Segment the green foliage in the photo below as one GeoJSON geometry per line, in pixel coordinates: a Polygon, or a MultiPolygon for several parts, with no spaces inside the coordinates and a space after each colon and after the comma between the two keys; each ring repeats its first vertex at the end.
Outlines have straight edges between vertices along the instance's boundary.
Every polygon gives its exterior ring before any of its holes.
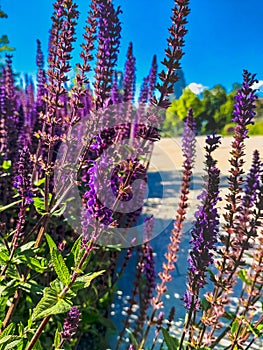
{"type": "MultiPolygon", "coordinates": [[[[0,52],[7,51],[14,51],[15,49],[13,47],[9,46],[9,40],[7,36],[8,35],[2,35],[0,38],[0,52]]],[[[8,18],[7,14],[1,9],[1,5],[0,8],[0,19],[3,19],[8,18]]]]}
{"type": "Polygon", "coordinates": [[[232,114],[234,106],[234,98],[236,91],[234,90],[232,91],[226,95],[226,101],[222,104],[219,107],[215,112],[214,116],[214,120],[216,124],[216,130],[219,132],[223,129],[226,124],[231,123],[232,119],[232,114]]]}
{"type": "Polygon", "coordinates": [[[59,298],[63,287],[58,280],[51,282],[50,287],[46,287],[44,290],[43,296],[33,311],[32,318],[33,321],[52,315],[54,315],[62,313],[66,313],[72,307],[72,303],[70,299],[66,297],[63,299],[59,298]]]}
{"type": "Polygon", "coordinates": [[[176,338],[171,336],[166,329],[162,328],[162,332],[163,334],[164,340],[168,348],[168,350],[177,350],[179,347],[179,340],[176,338]]]}
{"type": "Polygon", "coordinates": [[[126,327],[126,331],[129,335],[131,342],[135,347],[136,349],[138,348],[138,344],[135,337],[134,336],[133,331],[127,328],[126,327]]]}
{"type": "Polygon", "coordinates": [[[77,278],[75,283],[73,284],[72,289],[76,288],[76,286],[79,290],[79,288],[83,289],[84,288],[88,288],[93,280],[104,273],[105,271],[106,270],[102,270],[100,271],[86,274],[77,278]]]}
{"type": "Polygon", "coordinates": [[[68,286],[70,282],[71,278],[70,273],[67,267],[61,254],[57,248],[57,247],[50,235],[46,234],[46,238],[50,249],[51,259],[52,262],[55,270],[59,279],[64,285],[68,286]]]}
{"type": "Polygon", "coordinates": [[[254,125],[250,125],[248,129],[249,129],[249,135],[263,135],[263,120],[259,120],[257,121],[256,121],[254,125]]]}
{"type": "Polygon", "coordinates": [[[12,51],[16,50],[12,47],[7,44],[9,44],[9,40],[7,36],[8,35],[2,35],[0,38],[0,52],[3,51],[12,51]]]}
{"type": "Polygon", "coordinates": [[[183,129],[183,125],[182,121],[186,116],[190,107],[193,109],[195,115],[198,115],[200,113],[202,106],[200,99],[188,88],[185,88],[181,97],[177,100],[173,100],[171,106],[167,109],[166,118],[164,122],[163,129],[164,133],[168,136],[173,136],[176,134],[181,134],[183,129]]]}
{"type": "MultiPolygon", "coordinates": [[[[178,100],[174,100],[171,105],[167,110],[166,118],[164,124],[164,136],[173,136],[176,134],[182,134],[183,126],[182,120],[184,120],[190,107],[193,109],[196,120],[199,133],[203,134],[207,134],[212,132],[216,132],[220,133],[226,124],[230,123],[232,119],[232,115],[234,104],[234,97],[239,86],[238,84],[234,84],[231,92],[227,95],[225,88],[221,85],[217,85],[209,90],[205,90],[200,97],[196,96],[189,88],[186,88],[181,96],[178,100]]],[[[225,129],[225,134],[227,134],[225,129]]]]}

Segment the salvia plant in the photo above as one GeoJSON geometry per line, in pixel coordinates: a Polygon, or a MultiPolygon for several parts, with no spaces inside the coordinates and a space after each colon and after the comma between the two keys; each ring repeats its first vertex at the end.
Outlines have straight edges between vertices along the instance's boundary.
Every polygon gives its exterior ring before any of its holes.
{"type": "Polygon", "coordinates": [[[185,312],[184,326],[174,334],[173,329],[176,312],[175,306],[166,314],[164,296],[170,283],[175,279],[175,271],[189,206],[189,199],[196,155],[196,124],[192,109],[186,114],[182,139],[183,169],[179,201],[161,271],[156,271],[155,254],[151,241],[154,231],[154,217],[142,215],[144,200],[147,193],[148,171],[154,143],[158,142],[165,112],[170,103],[169,96],[172,92],[183,53],[190,0],[174,0],[165,56],[162,62],[163,68],[158,75],[157,56],[149,64],[149,74],[144,78],[136,101],[136,59],[130,42],[123,72],[116,69],[121,37],[121,8],[116,8],[111,0],[91,0],[83,37],[79,63],[72,67],[72,59],[79,13],[75,0],[57,0],[54,4],[47,62],[42,51],[41,42],[37,39],[36,52],[37,82],[26,76],[23,84],[17,85],[12,66],[12,56],[7,55],[1,74],[0,93],[0,192],[1,196],[0,291],[0,349],[34,350],[45,349],[119,349],[140,350],[144,349],[193,350],[227,349],[231,350],[260,349],[259,340],[263,334],[262,297],[263,290],[263,237],[262,222],[263,200],[263,167],[258,149],[254,151],[249,172],[244,173],[245,147],[249,125],[254,122],[256,94],[254,87],[256,76],[244,70],[243,83],[236,95],[233,113],[234,131],[229,160],[228,190],[223,214],[218,210],[221,201],[220,186],[220,172],[214,152],[220,145],[220,136],[212,135],[206,137],[203,185],[190,234],[187,275],[185,281],[185,293],[180,296],[185,312]],[[117,330],[110,316],[112,304],[118,291],[118,283],[128,265],[133,265],[134,271],[129,298],[126,305],[121,329],[117,330]]]}

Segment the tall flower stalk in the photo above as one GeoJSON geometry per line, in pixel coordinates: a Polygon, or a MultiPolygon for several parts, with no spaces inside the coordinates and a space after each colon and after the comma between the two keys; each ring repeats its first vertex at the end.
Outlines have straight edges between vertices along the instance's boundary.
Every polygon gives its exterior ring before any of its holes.
{"type": "Polygon", "coordinates": [[[174,0],[175,5],[173,9],[173,14],[171,18],[173,23],[169,30],[170,35],[167,40],[168,42],[168,47],[165,51],[166,56],[162,63],[167,69],[167,71],[162,70],[159,75],[161,83],[157,83],[156,87],[160,93],[160,99],[153,98],[153,103],[161,107],[166,108],[170,105],[169,99],[166,99],[168,95],[173,93],[174,89],[174,84],[179,79],[177,75],[176,70],[180,69],[180,61],[184,54],[182,49],[185,42],[184,37],[187,32],[185,25],[187,24],[187,17],[190,13],[189,4],[189,0],[174,0]]]}
{"type": "Polygon", "coordinates": [[[98,46],[97,61],[95,71],[95,84],[94,84],[96,99],[96,109],[101,108],[107,103],[110,96],[111,87],[114,69],[117,62],[117,55],[119,51],[120,39],[121,25],[119,20],[119,16],[121,12],[120,7],[115,10],[111,0],[100,0],[98,3],[98,14],[99,18],[98,27],[98,46]]]}
{"type": "Polygon", "coordinates": [[[192,171],[194,163],[196,148],[196,122],[195,122],[192,109],[190,109],[184,125],[183,141],[182,145],[183,153],[185,160],[183,164],[183,171],[180,200],[176,215],[176,220],[170,238],[170,244],[168,245],[167,252],[165,255],[166,260],[163,264],[163,271],[158,274],[161,282],[157,284],[156,289],[157,294],[152,300],[153,311],[149,320],[141,342],[139,346],[139,350],[143,349],[149,333],[154,321],[157,310],[163,307],[162,298],[167,289],[167,283],[172,280],[172,276],[171,272],[175,269],[175,264],[177,260],[177,253],[179,250],[179,245],[182,237],[183,223],[186,217],[186,211],[190,186],[192,171]]]}
{"type": "Polygon", "coordinates": [[[234,139],[232,146],[230,164],[231,164],[230,175],[228,179],[229,185],[229,193],[226,197],[227,204],[225,208],[226,210],[224,215],[225,223],[224,227],[225,233],[221,235],[222,248],[218,251],[220,258],[214,262],[219,273],[215,276],[214,282],[215,286],[213,292],[205,294],[210,306],[204,313],[203,319],[204,325],[199,343],[201,343],[206,331],[207,326],[211,327],[210,331],[206,337],[212,341],[215,332],[219,326],[219,320],[225,313],[224,307],[229,301],[229,297],[233,290],[233,287],[236,282],[236,278],[244,253],[249,247],[240,237],[239,233],[240,229],[238,224],[240,215],[243,211],[241,196],[244,181],[243,177],[244,173],[243,167],[244,163],[244,158],[245,140],[248,136],[248,126],[254,123],[255,111],[256,106],[255,102],[257,98],[255,89],[253,89],[253,85],[256,81],[255,76],[244,69],[242,86],[238,91],[235,100],[233,115],[233,122],[237,123],[234,130],[234,139]]]}
{"type": "MultiPolygon", "coordinates": [[[[185,335],[188,330],[193,326],[193,322],[196,318],[196,313],[200,308],[200,291],[206,283],[206,276],[208,267],[213,263],[213,255],[216,248],[215,243],[216,245],[219,228],[219,218],[216,206],[219,199],[219,170],[216,166],[217,162],[213,159],[211,154],[219,145],[219,137],[214,136],[206,138],[206,168],[207,176],[204,189],[199,197],[201,204],[195,215],[196,219],[191,234],[192,236],[190,254],[188,261],[189,263],[187,287],[187,291],[184,297],[185,308],[189,311],[180,344],[180,349],[182,348],[185,335]]],[[[194,340],[191,337],[189,342],[194,340]]]]}

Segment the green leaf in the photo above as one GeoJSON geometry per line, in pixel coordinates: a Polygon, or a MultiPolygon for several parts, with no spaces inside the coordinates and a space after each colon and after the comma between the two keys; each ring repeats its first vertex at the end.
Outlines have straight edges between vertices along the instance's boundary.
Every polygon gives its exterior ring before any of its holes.
{"type": "Polygon", "coordinates": [[[55,305],[44,311],[38,315],[38,318],[44,318],[51,315],[55,315],[68,312],[72,307],[73,305],[70,299],[66,298],[64,299],[60,299],[55,305]]]}
{"type": "MultiPolygon", "coordinates": [[[[82,237],[80,236],[74,244],[71,251],[70,255],[72,256],[73,253],[74,262],[74,266],[78,266],[85,252],[85,248],[83,248],[81,247],[82,243],[82,237]]],[[[82,270],[84,271],[92,255],[93,254],[89,254],[89,255],[82,266],[82,270]]]]}
{"type": "Polygon", "coordinates": [[[23,345],[23,339],[19,338],[21,339],[14,340],[10,342],[12,343],[8,343],[7,346],[6,344],[3,350],[14,350],[14,348],[21,345],[22,343],[23,345]]]}
{"type": "Polygon", "coordinates": [[[93,279],[94,279],[103,274],[106,270],[102,270],[97,272],[91,273],[89,273],[82,276],[79,276],[76,280],[76,282],[83,282],[84,284],[84,288],[85,288],[89,287],[93,279]]]}
{"type": "Polygon", "coordinates": [[[22,202],[22,200],[18,200],[18,201],[10,203],[10,204],[3,206],[0,205],[0,212],[2,212],[18,204],[22,202]]]}
{"type": "Polygon", "coordinates": [[[66,203],[62,203],[60,206],[60,208],[54,211],[55,212],[51,211],[52,215],[52,216],[59,217],[65,212],[67,204],[66,206],[66,203]]]}
{"type": "Polygon", "coordinates": [[[42,298],[36,306],[34,310],[33,309],[32,319],[34,320],[38,318],[41,313],[53,306],[58,302],[58,292],[52,288],[48,287],[46,287],[43,292],[43,296],[42,298]]]}
{"type": "Polygon", "coordinates": [[[206,311],[211,307],[211,303],[205,298],[202,298],[201,303],[202,308],[205,312],[206,311]]]}
{"type": "Polygon", "coordinates": [[[70,273],[67,267],[61,254],[58,250],[53,248],[51,252],[51,257],[54,267],[55,270],[59,279],[63,284],[67,286],[70,284],[71,278],[70,273]]]}
{"type": "Polygon", "coordinates": [[[70,253],[66,259],[66,264],[69,268],[73,268],[73,267],[78,265],[78,263],[76,263],[76,258],[79,254],[81,246],[82,241],[82,237],[80,235],[75,241],[71,249],[70,253]]]}
{"type": "Polygon", "coordinates": [[[77,266],[79,262],[79,258],[81,247],[82,241],[82,237],[80,236],[74,243],[70,253],[71,254],[73,255],[74,259],[75,266],[77,266]]]}
{"type": "Polygon", "coordinates": [[[4,160],[3,164],[2,165],[2,169],[5,170],[9,170],[11,168],[12,164],[11,160],[4,160]]]}
{"type": "Polygon", "coordinates": [[[244,269],[243,269],[239,271],[238,274],[239,277],[242,281],[243,282],[247,285],[251,285],[252,284],[250,280],[248,279],[247,275],[247,271],[244,269]]]}
{"type": "Polygon", "coordinates": [[[51,253],[53,248],[56,249],[57,249],[56,243],[54,241],[49,234],[46,233],[45,236],[50,249],[50,253],[51,253]]]}
{"type": "Polygon", "coordinates": [[[61,341],[61,334],[62,328],[60,324],[56,330],[54,340],[54,346],[56,349],[59,345],[61,341]]]}
{"type": "Polygon", "coordinates": [[[9,262],[9,258],[8,254],[4,253],[6,252],[1,251],[0,254],[0,263],[8,264],[7,263],[9,262]]]}
{"type": "Polygon", "coordinates": [[[21,263],[19,262],[26,263],[29,268],[41,274],[45,272],[47,268],[44,263],[44,265],[40,262],[46,260],[42,258],[42,260],[41,261],[36,258],[24,255],[22,256],[20,256],[19,259],[16,259],[16,263],[20,264],[18,263],[21,263]]]}
{"type": "Polygon", "coordinates": [[[1,339],[7,335],[9,335],[9,334],[14,332],[15,328],[15,324],[12,323],[10,324],[4,329],[0,335],[0,339],[1,339]]]}
{"type": "Polygon", "coordinates": [[[42,179],[41,179],[37,182],[35,184],[36,187],[40,187],[41,185],[45,183],[45,178],[44,178],[42,179]]]}
{"type": "Polygon", "coordinates": [[[235,335],[235,334],[238,329],[239,326],[239,322],[236,318],[232,324],[231,329],[231,334],[234,335],[235,335]]]}
{"type": "Polygon", "coordinates": [[[125,329],[126,331],[129,335],[132,343],[135,347],[136,349],[138,348],[138,344],[135,337],[134,336],[131,330],[127,328],[125,329]]]}
{"type": "Polygon", "coordinates": [[[31,241],[19,247],[17,250],[19,253],[24,253],[32,249],[33,246],[34,248],[35,242],[36,241],[31,241]]]}
{"type": "Polygon", "coordinates": [[[163,328],[161,328],[163,334],[164,340],[168,348],[168,350],[177,350],[179,346],[179,340],[174,337],[170,336],[167,330],[163,328]]]}
{"type": "MultiPolygon", "coordinates": [[[[45,199],[43,198],[34,197],[33,199],[34,201],[34,205],[37,212],[41,215],[46,215],[48,214],[45,209],[45,199]]],[[[48,203],[49,205],[52,197],[52,194],[49,194],[49,198],[48,203]]]]}
{"type": "Polygon", "coordinates": [[[231,321],[234,320],[234,319],[236,315],[234,312],[226,311],[223,315],[223,317],[231,321]]]}
{"type": "MultiPolygon", "coordinates": [[[[19,336],[11,335],[7,335],[3,337],[0,340],[0,345],[2,345],[8,342],[8,345],[11,341],[12,342],[16,340],[19,340],[20,342],[21,338],[19,336]]],[[[5,349],[5,348],[6,347],[2,348],[5,349]]]]}
{"type": "Polygon", "coordinates": [[[72,306],[71,302],[68,298],[62,299],[59,298],[58,295],[60,291],[51,287],[46,287],[44,290],[44,294],[42,298],[37,305],[33,311],[32,318],[34,320],[52,315],[63,313],[69,311],[72,306]]]}

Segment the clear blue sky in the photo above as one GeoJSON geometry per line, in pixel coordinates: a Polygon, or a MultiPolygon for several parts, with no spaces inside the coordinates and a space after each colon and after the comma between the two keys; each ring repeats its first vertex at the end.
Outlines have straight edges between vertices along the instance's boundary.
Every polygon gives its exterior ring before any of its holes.
{"type": "MultiPolygon", "coordinates": [[[[182,66],[188,84],[195,82],[211,87],[219,83],[230,89],[233,82],[240,82],[244,68],[258,74],[258,79],[263,80],[263,0],[190,0],[191,13],[189,17],[188,32],[186,38],[185,55],[182,62],[182,66]]],[[[137,70],[138,82],[141,82],[143,76],[147,74],[153,54],[157,54],[159,63],[163,58],[166,45],[167,29],[170,24],[170,12],[173,5],[173,0],[115,0],[115,5],[122,5],[123,13],[120,19],[123,23],[122,44],[119,62],[120,67],[123,66],[126,52],[129,41],[133,41],[137,63],[137,70]]],[[[50,17],[53,10],[51,0],[0,0],[3,9],[10,17],[1,21],[0,34],[7,34],[10,40],[10,44],[16,48],[14,55],[14,67],[17,72],[23,72],[31,74],[35,72],[35,55],[37,38],[42,41],[45,54],[47,47],[48,31],[51,24],[50,17]]],[[[77,47],[81,42],[81,35],[89,5],[89,0],[77,0],[81,14],[79,22],[77,47]]]]}

